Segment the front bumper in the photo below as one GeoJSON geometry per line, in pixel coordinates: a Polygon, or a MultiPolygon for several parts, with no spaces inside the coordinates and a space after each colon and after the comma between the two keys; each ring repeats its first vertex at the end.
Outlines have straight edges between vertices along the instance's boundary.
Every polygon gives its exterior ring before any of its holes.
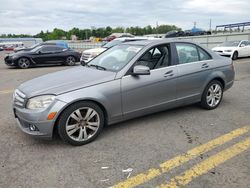
{"type": "Polygon", "coordinates": [[[53,135],[53,131],[55,124],[57,118],[64,107],[65,107],[66,103],[58,100],[52,103],[47,109],[43,110],[32,110],[15,106],[13,106],[14,115],[17,122],[18,127],[25,133],[32,136],[41,138],[50,139],[51,139],[53,135]],[[52,112],[56,112],[57,113],[53,120],[47,120],[48,115],[52,112]],[[35,126],[36,130],[33,130],[29,127],[34,126],[35,126]]]}
{"type": "Polygon", "coordinates": [[[16,66],[15,61],[11,58],[8,56],[7,57],[6,56],[4,60],[6,65],[11,66],[16,66]]]}
{"type": "Polygon", "coordinates": [[[83,63],[87,63],[93,59],[92,57],[88,57],[83,55],[82,57],[81,55],[80,62],[83,63]]]}
{"type": "Polygon", "coordinates": [[[223,52],[219,51],[213,51],[216,53],[222,56],[231,57],[233,53],[234,52],[229,52],[221,51],[223,52]]]}

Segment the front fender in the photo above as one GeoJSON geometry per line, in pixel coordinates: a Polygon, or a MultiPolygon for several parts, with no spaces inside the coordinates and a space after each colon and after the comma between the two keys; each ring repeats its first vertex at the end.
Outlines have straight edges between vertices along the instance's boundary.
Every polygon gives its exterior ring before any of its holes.
{"type": "Polygon", "coordinates": [[[74,103],[78,101],[82,101],[86,100],[93,101],[97,103],[101,104],[106,111],[108,123],[118,121],[122,118],[122,111],[121,98],[120,79],[116,80],[100,84],[77,90],[65,93],[57,96],[58,99],[67,103],[66,107],[65,108],[74,103]]]}

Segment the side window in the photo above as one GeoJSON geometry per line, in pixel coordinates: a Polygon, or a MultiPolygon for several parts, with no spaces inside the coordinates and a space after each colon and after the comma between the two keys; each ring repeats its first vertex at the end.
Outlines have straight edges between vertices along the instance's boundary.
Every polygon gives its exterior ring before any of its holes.
{"type": "Polygon", "coordinates": [[[206,51],[199,47],[197,47],[199,52],[200,61],[208,60],[212,58],[211,57],[206,51]]]}
{"type": "Polygon", "coordinates": [[[59,46],[55,46],[54,48],[53,46],[53,51],[58,52],[64,51],[62,50],[66,48],[64,48],[59,46]]]}
{"type": "Polygon", "coordinates": [[[53,50],[53,46],[44,46],[46,47],[42,47],[41,52],[46,53],[52,52],[53,50]]]}
{"type": "Polygon", "coordinates": [[[247,41],[243,41],[240,45],[241,47],[242,44],[246,46],[249,45],[247,41]]]}
{"type": "Polygon", "coordinates": [[[199,57],[196,46],[192,44],[186,43],[176,43],[176,48],[179,60],[179,64],[183,64],[188,63],[199,61],[199,57]]]}
{"type": "Polygon", "coordinates": [[[155,47],[149,50],[142,56],[140,58],[137,62],[136,65],[141,65],[148,66],[151,70],[160,68],[169,66],[170,64],[170,49],[169,45],[161,45],[156,47],[155,47]]]}

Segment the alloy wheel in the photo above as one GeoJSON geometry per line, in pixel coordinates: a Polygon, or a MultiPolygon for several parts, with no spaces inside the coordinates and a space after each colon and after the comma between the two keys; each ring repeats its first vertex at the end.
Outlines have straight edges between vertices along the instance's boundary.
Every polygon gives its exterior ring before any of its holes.
{"type": "Polygon", "coordinates": [[[75,64],[75,58],[71,56],[69,56],[66,61],[67,61],[67,64],[71,66],[75,64]]]}
{"type": "Polygon", "coordinates": [[[20,58],[18,61],[18,63],[19,67],[24,69],[29,67],[30,65],[30,61],[26,58],[20,58]]]}
{"type": "Polygon", "coordinates": [[[208,90],[207,92],[207,96],[206,97],[207,103],[210,107],[214,107],[216,106],[220,103],[222,96],[222,89],[220,85],[216,83],[214,84],[212,84],[208,90]]]}
{"type": "Polygon", "coordinates": [[[80,108],[71,113],[67,120],[66,125],[66,132],[67,134],[71,139],[79,142],[80,141],[86,141],[88,140],[96,134],[99,128],[100,124],[100,118],[98,113],[93,109],[89,107],[83,107],[85,108],[80,108]]]}

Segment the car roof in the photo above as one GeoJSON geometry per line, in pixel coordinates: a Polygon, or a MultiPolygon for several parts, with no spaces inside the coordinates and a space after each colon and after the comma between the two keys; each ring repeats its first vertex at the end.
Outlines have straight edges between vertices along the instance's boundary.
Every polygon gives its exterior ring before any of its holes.
{"type": "Polygon", "coordinates": [[[145,46],[153,44],[158,45],[166,43],[177,43],[175,42],[180,43],[180,42],[183,43],[189,43],[194,44],[199,46],[201,45],[197,43],[192,41],[187,40],[171,39],[163,38],[165,39],[160,39],[144,40],[133,41],[129,42],[131,41],[126,42],[126,44],[137,45],[145,46]]]}

